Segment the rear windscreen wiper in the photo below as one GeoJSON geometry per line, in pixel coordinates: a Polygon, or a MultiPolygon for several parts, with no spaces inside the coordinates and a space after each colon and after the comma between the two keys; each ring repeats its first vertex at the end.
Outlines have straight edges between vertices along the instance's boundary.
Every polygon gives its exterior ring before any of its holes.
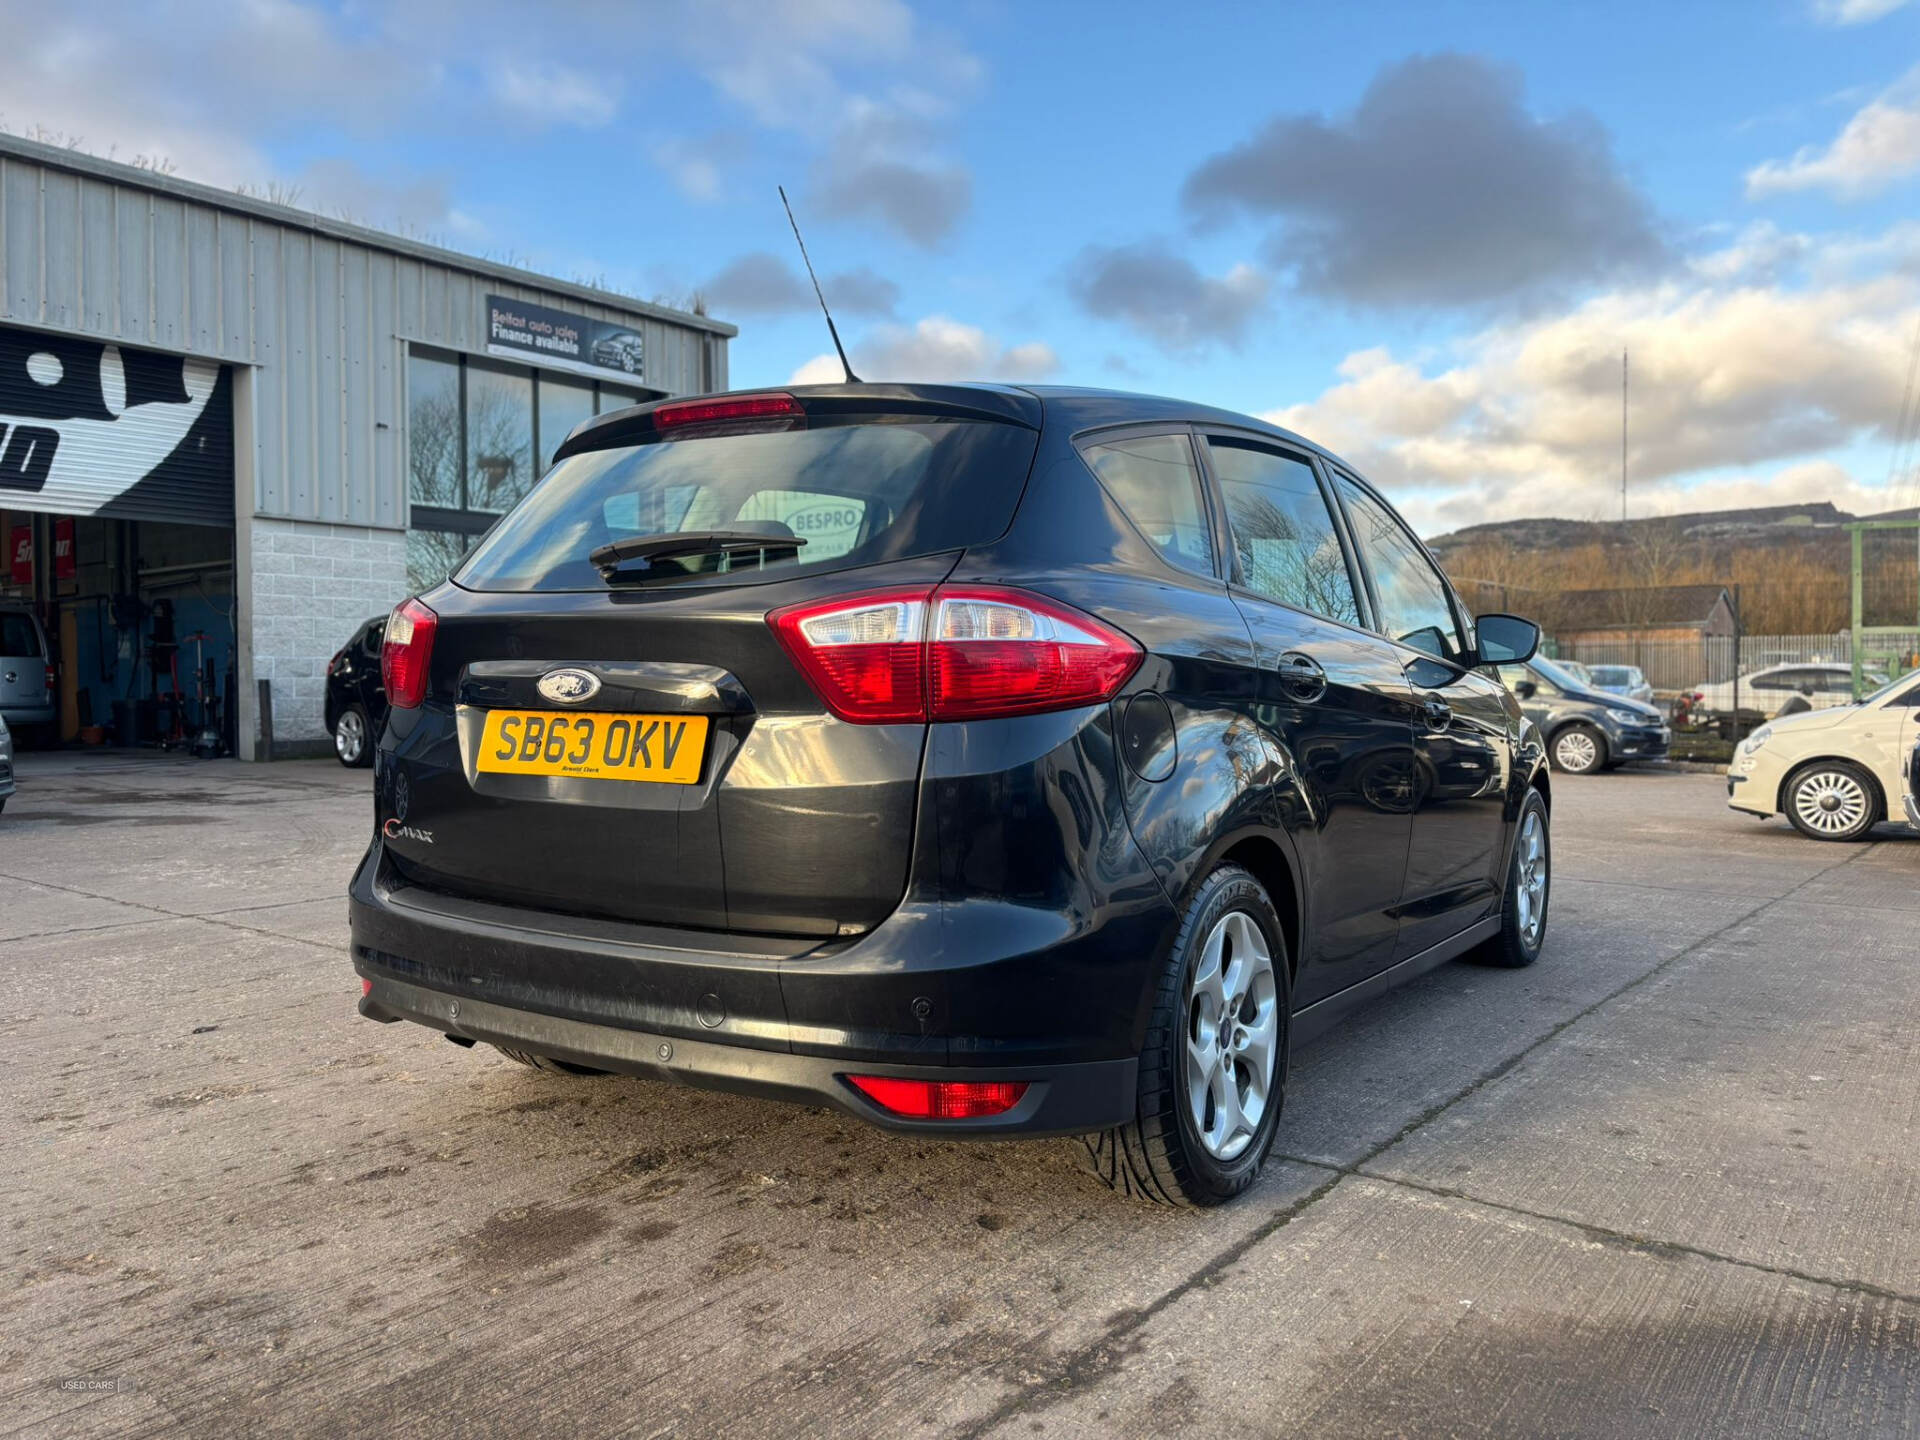
{"type": "Polygon", "coordinates": [[[795,536],[783,525],[773,529],[775,522],[767,522],[767,529],[737,528],[718,530],[672,532],[623,538],[593,549],[588,558],[606,580],[612,581],[630,561],[642,562],[634,577],[644,575],[651,561],[655,559],[746,551],[796,549],[808,543],[804,538],[795,536]]]}

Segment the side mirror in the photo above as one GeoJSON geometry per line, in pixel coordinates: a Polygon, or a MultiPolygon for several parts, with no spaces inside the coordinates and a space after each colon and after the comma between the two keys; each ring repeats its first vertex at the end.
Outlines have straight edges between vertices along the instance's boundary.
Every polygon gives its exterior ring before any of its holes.
{"type": "Polygon", "coordinates": [[[1512,687],[1514,695],[1523,701],[1533,698],[1537,692],[1537,685],[1531,680],[1523,679],[1516,682],[1512,687]]]}
{"type": "Polygon", "coordinates": [[[1523,663],[1533,657],[1541,641],[1541,630],[1535,623],[1516,616],[1495,613],[1478,617],[1475,622],[1478,644],[1477,663],[1495,665],[1523,663]]]}

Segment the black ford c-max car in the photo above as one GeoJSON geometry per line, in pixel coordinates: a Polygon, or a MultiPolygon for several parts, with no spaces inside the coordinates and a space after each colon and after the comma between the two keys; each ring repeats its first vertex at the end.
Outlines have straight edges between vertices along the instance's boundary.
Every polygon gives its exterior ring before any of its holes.
{"type": "Polygon", "coordinates": [[[1353,1004],[1468,950],[1511,966],[1539,955],[1549,899],[1549,780],[1542,745],[1492,667],[1529,657],[1539,632],[1514,616],[1470,617],[1417,537],[1353,470],[1304,439],[1243,416],[1160,398],[1040,387],[850,384],[656,402],[587,421],[561,446],[556,466],[444,584],[396,608],[383,637],[388,713],[376,754],[376,834],[351,884],[352,948],[367,1017],[412,1020],[545,1068],[632,1072],[836,1107],[886,1128],[952,1136],[1077,1134],[1109,1184],[1156,1200],[1214,1204],[1250,1185],[1275,1137],[1291,1051],[1353,1004]]]}

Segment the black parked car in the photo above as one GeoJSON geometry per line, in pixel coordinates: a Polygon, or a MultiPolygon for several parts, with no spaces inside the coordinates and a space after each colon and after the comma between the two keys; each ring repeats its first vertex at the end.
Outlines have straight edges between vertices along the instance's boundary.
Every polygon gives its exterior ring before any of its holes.
{"type": "Polygon", "coordinates": [[[849,384],[646,404],[586,422],[560,448],[558,465],[442,585],[396,608],[384,638],[389,717],[376,755],[377,834],[351,885],[352,948],[367,1017],[413,1020],[545,1068],[627,1071],[821,1104],[897,1130],[946,1135],[1075,1134],[1112,1186],[1162,1200],[1213,1204],[1250,1185],[1275,1136],[1291,1051],[1352,1005],[1470,949],[1501,965],[1528,965],[1540,953],[1549,896],[1549,784],[1542,742],[1490,667],[1530,656],[1539,632],[1523,619],[1467,616],[1426,549],[1372,488],[1312,443],[1246,417],[1170,400],[1049,388],[849,384]]]}
{"type": "Polygon", "coordinates": [[[374,742],[388,710],[381,674],[382,641],[388,619],[385,615],[367,621],[329,662],[324,710],[326,727],[333,738],[337,757],[345,765],[358,768],[372,763],[374,742]]]}

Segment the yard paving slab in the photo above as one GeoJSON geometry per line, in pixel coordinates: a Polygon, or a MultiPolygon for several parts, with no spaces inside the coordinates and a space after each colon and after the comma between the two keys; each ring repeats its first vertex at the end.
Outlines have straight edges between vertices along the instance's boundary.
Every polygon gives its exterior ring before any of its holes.
{"type": "Polygon", "coordinates": [[[1556,886],[1547,954],[1527,972],[1451,964],[1363,1010],[1296,1058],[1277,1153],[1254,1191],[1217,1212],[1161,1211],[1115,1199],[1077,1169],[1070,1141],[968,1146],[888,1136],[831,1113],[626,1079],[541,1075],[406,1025],[376,1027],[356,1016],[342,894],[369,828],[367,777],[321,761],[264,766],[29,754],[0,830],[0,1161],[11,1176],[0,1218],[13,1301],[0,1337],[0,1434],[923,1434],[1920,1435],[1920,1263],[1914,1130],[1920,1098],[1911,902],[1920,844],[1893,829],[1869,847],[1824,846],[1732,814],[1711,776],[1555,777],[1556,886]],[[87,785],[101,823],[58,824],[64,785],[87,785]],[[73,1375],[125,1376],[130,1393],[76,1395],[57,1386],[73,1375]],[[212,817],[194,828],[139,823],[188,810],[212,817]]]}

